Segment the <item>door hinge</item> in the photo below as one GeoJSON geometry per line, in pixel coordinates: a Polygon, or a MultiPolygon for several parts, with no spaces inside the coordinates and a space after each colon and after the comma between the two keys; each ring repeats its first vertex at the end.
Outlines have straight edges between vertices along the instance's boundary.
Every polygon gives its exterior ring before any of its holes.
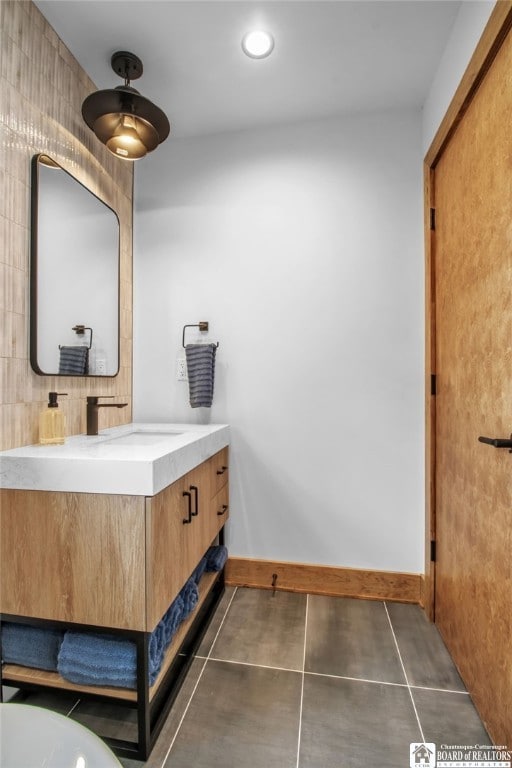
{"type": "Polygon", "coordinates": [[[435,231],[436,227],[436,209],[431,207],[430,210],[430,230],[435,231]]]}
{"type": "Polygon", "coordinates": [[[431,562],[436,562],[436,542],[435,540],[431,540],[430,545],[430,558],[431,562]]]}
{"type": "Polygon", "coordinates": [[[437,378],[436,374],[431,374],[431,395],[434,396],[437,394],[437,378]]]}

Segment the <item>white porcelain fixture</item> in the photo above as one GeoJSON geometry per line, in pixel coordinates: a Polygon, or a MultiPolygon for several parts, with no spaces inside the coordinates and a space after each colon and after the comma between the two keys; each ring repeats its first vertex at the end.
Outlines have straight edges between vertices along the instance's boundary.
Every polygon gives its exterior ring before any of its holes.
{"type": "Polygon", "coordinates": [[[112,752],[100,738],[80,724],[64,716],[42,708],[23,704],[3,703],[0,707],[0,765],[4,768],[96,768],[121,768],[121,764],[112,752]]]}
{"type": "Polygon", "coordinates": [[[65,445],[32,445],[0,452],[0,487],[13,489],[137,495],[153,496],[229,444],[229,427],[225,425],[210,425],[133,423],[119,427],[103,430],[96,436],[80,435],[66,438],[65,445]]]}
{"type": "Polygon", "coordinates": [[[242,48],[245,54],[252,58],[264,58],[270,55],[274,47],[274,39],[268,32],[261,30],[255,30],[247,33],[242,40],[242,48]]]}

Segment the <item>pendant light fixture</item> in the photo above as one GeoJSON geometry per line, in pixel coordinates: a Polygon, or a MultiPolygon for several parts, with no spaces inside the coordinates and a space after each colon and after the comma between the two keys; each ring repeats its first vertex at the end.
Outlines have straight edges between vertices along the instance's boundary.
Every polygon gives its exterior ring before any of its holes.
{"type": "Polygon", "coordinates": [[[117,157],[128,160],[137,160],[152,151],[168,137],[170,129],[169,121],[162,110],[130,86],[130,81],[139,78],[143,71],[142,61],[134,54],[120,50],[112,55],[111,64],[113,69],[125,82],[113,89],[101,90],[90,94],[82,103],[82,114],[85,122],[100,140],[117,157]]]}

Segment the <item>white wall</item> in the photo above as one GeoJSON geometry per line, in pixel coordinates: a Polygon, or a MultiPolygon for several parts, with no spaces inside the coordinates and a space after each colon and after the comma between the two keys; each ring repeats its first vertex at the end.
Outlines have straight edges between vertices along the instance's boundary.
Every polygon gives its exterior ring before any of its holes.
{"type": "Polygon", "coordinates": [[[469,62],[495,4],[494,0],[466,0],[462,3],[436,74],[425,102],[423,110],[422,142],[425,155],[445,114],[469,62]]]}
{"type": "Polygon", "coordinates": [[[232,514],[228,539],[231,555],[378,569],[418,572],[423,568],[423,281],[420,113],[405,112],[326,121],[198,139],[177,140],[136,167],[137,213],[135,235],[134,420],[200,421],[227,422],[232,426],[232,514]],[[181,349],[182,326],[205,319],[211,322],[210,340],[219,340],[214,406],[199,413],[188,406],[186,385],[176,381],[175,364],[181,349]]]}

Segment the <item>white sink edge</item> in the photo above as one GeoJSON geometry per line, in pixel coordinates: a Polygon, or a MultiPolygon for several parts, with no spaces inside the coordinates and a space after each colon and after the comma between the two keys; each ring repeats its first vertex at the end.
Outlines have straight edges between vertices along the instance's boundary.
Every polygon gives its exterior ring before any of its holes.
{"type": "Polygon", "coordinates": [[[129,424],[100,431],[98,436],[80,435],[69,437],[64,445],[50,446],[32,445],[0,452],[0,487],[9,489],[139,495],[150,496],[154,495],[229,444],[229,426],[224,424],[197,425],[193,424],[133,422],[129,424]],[[114,438],[128,435],[136,431],[169,434],[169,440],[160,440],[150,445],[117,445],[114,438]]]}

